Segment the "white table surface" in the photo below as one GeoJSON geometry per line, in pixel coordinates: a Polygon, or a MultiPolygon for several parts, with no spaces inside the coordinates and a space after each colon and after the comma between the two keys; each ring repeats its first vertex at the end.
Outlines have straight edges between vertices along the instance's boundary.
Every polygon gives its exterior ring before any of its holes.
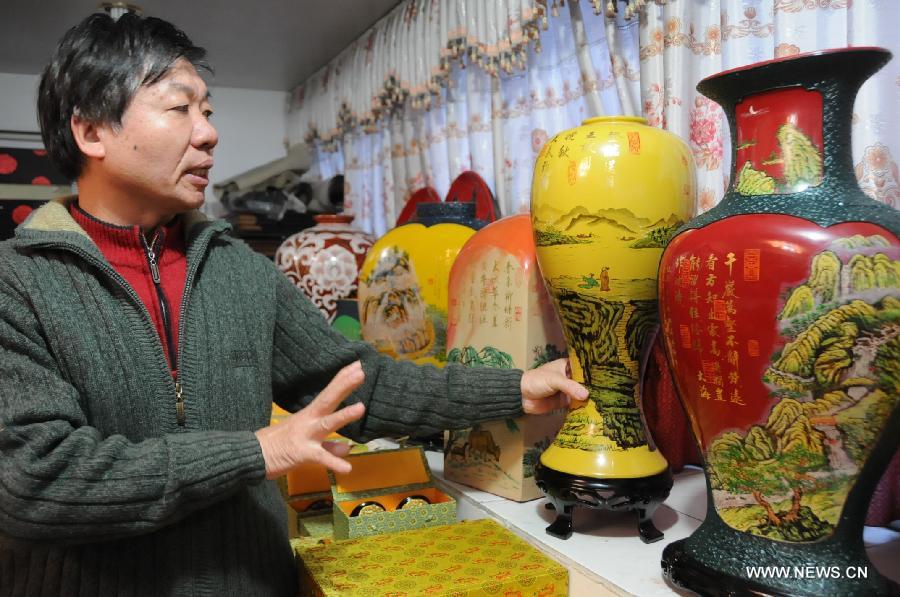
{"type": "MultiPolygon", "coordinates": [[[[443,453],[428,451],[426,456],[437,483],[457,500],[459,517],[463,519],[493,518],[530,543],[567,567],[570,573],[570,595],[577,597],[592,595],[630,595],[647,596],[689,594],[666,583],[661,574],[660,562],[663,549],[673,541],[687,537],[699,526],[705,516],[706,506],[705,482],[702,470],[690,468],[676,475],[674,486],[667,500],[657,510],[654,516],[655,525],[666,535],[663,540],[645,545],[637,535],[637,519],[635,513],[617,513],[576,508],[573,518],[574,534],[566,541],[547,535],[544,528],[555,519],[555,512],[545,509],[545,498],[519,503],[446,480],[443,476],[443,453]]],[[[891,529],[866,527],[864,537],[871,560],[882,573],[900,582],[900,532],[891,529]]]]}

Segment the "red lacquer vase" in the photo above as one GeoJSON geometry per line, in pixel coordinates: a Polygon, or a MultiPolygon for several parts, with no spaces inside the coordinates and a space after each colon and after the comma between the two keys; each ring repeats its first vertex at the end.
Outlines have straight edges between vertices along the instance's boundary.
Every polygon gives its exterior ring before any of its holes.
{"type": "Polygon", "coordinates": [[[705,594],[746,594],[853,595],[894,594],[899,588],[876,571],[863,550],[862,527],[871,493],[900,442],[900,217],[896,211],[869,198],[858,188],[852,167],[850,128],[854,98],[860,85],[891,58],[888,51],[877,48],[852,48],[779,59],[719,74],[701,81],[697,90],[721,104],[729,116],[734,147],[732,184],[720,205],[688,223],[669,244],[660,264],[659,297],[666,348],[680,398],[684,404],[704,460],[708,489],[706,520],[691,537],[667,546],[662,563],[665,575],[675,583],[705,594]],[[796,571],[778,578],[751,576],[766,565],[796,571]],[[808,564],[829,573],[806,574],[808,564]]]}
{"type": "Polygon", "coordinates": [[[338,299],[356,299],[357,295],[359,272],[368,251],[375,241],[372,236],[351,225],[355,216],[348,214],[323,214],[315,216],[316,225],[288,237],[276,252],[275,263],[318,308],[329,322],[335,317],[338,299]]]}

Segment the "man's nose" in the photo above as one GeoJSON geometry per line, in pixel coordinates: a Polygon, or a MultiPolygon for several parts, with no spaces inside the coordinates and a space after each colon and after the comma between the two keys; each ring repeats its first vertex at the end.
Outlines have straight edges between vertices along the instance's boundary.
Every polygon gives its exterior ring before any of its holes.
{"type": "Polygon", "coordinates": [[[205,116],[201,115],[197,119],[194,126],[192,142],[195,147],[203,149],[211,149],[216,146],[218,139],[218,134],[216,129],[212,124],[205,116]]]}

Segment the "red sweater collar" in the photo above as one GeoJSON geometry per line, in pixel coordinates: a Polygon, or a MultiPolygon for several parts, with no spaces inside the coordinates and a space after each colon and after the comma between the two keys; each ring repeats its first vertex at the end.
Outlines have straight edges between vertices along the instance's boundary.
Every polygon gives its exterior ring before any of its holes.
{"type": "MultiPolygon", "coordinates": [[[[146,253],[142,231],[139,226],[121,226],[105,222],[79,208],[77,200],[70,203],[70,212],[76,223],[84,229],[110,263],[116,267],[124,266],[141,267],[146,266],[146,253]]],[[[148,246],[152,243],[161,266],[183,257],[185,252],[184,238],[180,216],[168,224],[159,228],[156,237],[146,239],[148,246]]]]}

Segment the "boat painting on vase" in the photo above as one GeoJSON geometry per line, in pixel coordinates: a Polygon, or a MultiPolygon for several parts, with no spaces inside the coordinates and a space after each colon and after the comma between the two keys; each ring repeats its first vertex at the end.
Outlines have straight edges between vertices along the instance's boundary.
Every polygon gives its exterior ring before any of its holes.
{"type": "Polygon", "coordinates": [[[853,173],[849,141],[853,100],[859,85],[889,59],[887,51],[873,48],[851,48],[778,59],[712,76],[697,88],[723,105],[732,125],[734,182],[719,205],[692,221],[671,240],[660,265],[660,298],[664,337],[677,388],[703,455],[709,496],[705,521],[690,537],[667,546],[662,559],[664,574],[676,584],[704,593],[755,591],[771,594],[896,594],[900,589],[878,573],[868,561],[862,541],[862,525],[871,491],[897,446],[900,423],[900,248],[896,234],[900,227],[898,212],[869,198],[859,189],[853,173]],[[865,576],[753,579],[739,561],[763,565],[800,566],[813,562],[826,568],[868,570],[865,576]]]}
{"type": "Polygon", "coordinates": [[[532,217],[540,269],[558,310],[568,346],[573,379],[586,385],[591,393],[585,405],[571,410],[554,442],[541,456],[537,482],[555,502],[559,518],[547,531],[558,536],[570,535],[572,506],[637,510],[642,540],[650,542],[663,536],[652,524],[652,512],[668,494],[672,481],[666,460],[654,445],[641,414],[641,380],[650,346],[657,330],[656,276],[661,252],[670,236],[689,218],[694,194],[693,163],[686,145],[670,133],[647,126],[643,118],[607,117],[587,120],[581,127],[557,135],[544,146],[536,162],[532,199],[532,217]]]}

